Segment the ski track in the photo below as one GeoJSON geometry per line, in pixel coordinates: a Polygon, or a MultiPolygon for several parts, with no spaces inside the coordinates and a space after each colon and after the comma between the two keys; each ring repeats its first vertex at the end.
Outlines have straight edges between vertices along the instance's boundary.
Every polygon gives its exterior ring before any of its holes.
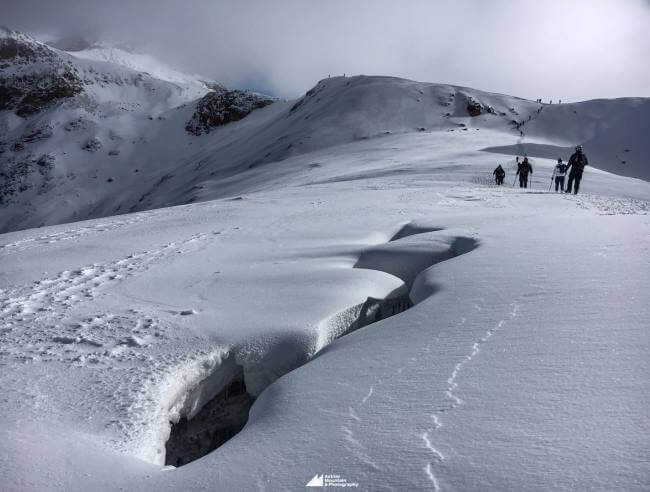
{"type": "MultiPolygon", "coordinates": [[[[445,459],[444,454],[435,447],[431,440],[431,434],[443,426],[442,419],[439,414],[443,414],[463,404],[463,401],[456,393],[458,386],[457,380],[465,365],[469,363],[480,354],[482,346],[509,321],[513,320],[518,315],[519,305],[516,301],[511,304],[511,309],[508,317],[500,320],[494,327],[488,329],[485,333],[479,340],[472,344],[471,349],[460,362],[456,363],[447,381],[447,389],[445,392],[446,397],[451,401],[450,406],[440,408],[437,413],[430,414],[430,417],[433,422],[433,427],[426,429],[421,438],[424,443],[424,447],[431,453],[435,461],[432,461],[426,464],[425,473],[433,485],[434,490],[439,491],[440,489],[439,483],[433,471],[434,463],[442,463],[445,459]]],[[[462,317],[458,326],[459,330],[466,323],[467,319],[462,317]]],[[[482,309],[479,304],[475,304],[474,307],[479,313],[482,309]]],[[[481,302],[485,301],[481,298],[481,302]]]]}

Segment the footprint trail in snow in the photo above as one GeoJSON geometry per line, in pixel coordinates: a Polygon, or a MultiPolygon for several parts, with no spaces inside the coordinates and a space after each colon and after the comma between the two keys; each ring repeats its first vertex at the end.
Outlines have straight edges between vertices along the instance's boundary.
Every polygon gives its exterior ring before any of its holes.
{"type": "MultiPolygon", "coordinates": [[[[83,355],[90,349],[96,349],[105,346],[106,342],[96,337],[102,333],[99,327],[104,327],[107,334],[113,330],[120,317],[105,312],[64,326],[74,307],[80,303],[91,302],[105,289],[135,275],[140,274],[169,257],[186,253],[201,246],[206,241],[219,233],[195,234],[184,240],[171,242],[157,249],[131,254],[121,259],[106,263],[97,263],[62,272],[55,276],[37,281],[29,285],[0,289],[0,342],[4,347],[3,352],[26,361],[75,356],[83,355]],[[56,350],[57,346],[66,346],[65,350],[56,350]],[[9,337],[13,343],[8,343],[9,337]]],[[[124,339],[124,344],[131,347],[144,345],[146,340],[135,335],[124,339]]],[[[134,320],[136,326],[156,326],[156,321],[150,317],[134,320]]],[[[127,316],[138,313],[133,310],[129,310],[127,316]]]]}

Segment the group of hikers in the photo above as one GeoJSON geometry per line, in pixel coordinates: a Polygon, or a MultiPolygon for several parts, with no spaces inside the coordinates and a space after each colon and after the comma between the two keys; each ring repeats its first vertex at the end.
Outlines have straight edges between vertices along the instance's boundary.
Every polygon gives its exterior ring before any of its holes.
{"type": "MultiPolygon", "coordinates": [[[[578,194],[584,168],[588,163],[587,157],[584,153],[581,145],[578,145],[566,165],[559,157],[551,178],[551,186],[555,181],[555,191],[578,194]],[[565,190],[565,178],[568,171],[568,182],[565,190]]],[[[526,155],[520,163],[518,155],[516,159],[517,166],[517,170],[516,174],[519,178],[519,184],[520,188],[528,188],[528,177],[533,174],[532,166],[526,155]]],[[[506,173],[500,163],[493,172],[497,185],[503,185],[506,173]]]]}

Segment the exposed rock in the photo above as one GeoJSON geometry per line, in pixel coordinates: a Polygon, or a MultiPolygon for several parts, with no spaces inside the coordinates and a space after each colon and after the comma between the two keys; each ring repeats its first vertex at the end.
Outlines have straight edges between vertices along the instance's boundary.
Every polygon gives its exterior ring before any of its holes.
{"type": "Polygon", "coordinates": [[[36,164],[41,167],[49,168],[53,168],[56,160],[55,156],[52,154],[43,154],[37,159],[36,164]]]}
{"type": "Polygon", "coordinates": [[[482,104],[471,96],[467,96],[467,105],[466,105],[468,116],[474,117],[478,116],[482,114],[496,114],[495,109],[491,106],[482,104]]]}
{"type": "Polygon", "coordinates": [[[23,143],[32,143],[37,141],[46,139],[51,137],[53,133],[53,127],[51,123],[47,122],[38,122],[29,124],[23,133],[21,139],[23,143]]]}
{"type": "Polygon", "coordinates": [[[57,55],[45,45],[37,42],[28,36],[16,31],[0,26],[0,61],[6,61],[10,60],[12,63],[27,62],[34,62],[42,58],[51,58],[57,55]]]}
{"type": "Polygon", "coordinates": [[[468,101],[467,106],[467,110],[470,116],[473,117],[479,116],[483,112],[483,108],[481,104],[473,99],[469,98],[468,101]]]}
{"type": "Polygon", "coordinates": [[[69,121],[64,127],[65,130],[71,132],[71,131],[82,130],[87,128],[88,124],[87,120],[81,117],[77,118],[77,119],[69,121]]]}
{"type": "Polygon", "coordinates": [[[72,97],[84,91],[82,82],[71,63],[60,53],[22,34],[0,27],[0,110],[14,110],[17,115],[24,117],[38,112],[66,98],[72,97]]]}
{"type": "Polygon", "coordinates": [[[96,138],[89,138],[85,143],[82,148],[82,149],[87,151],[90,152],[95,152],[101,149],[102,148],[102,144],[100,140],[96,138]]]}
{"type": "Polygon", "coordinates": [[[50,154],[44,154],[36,159],[33,155],[29,155],[25,158],[13,157],[5,160],[0,163],[0,204],[5,204],[11,201],[15,196],[35,188],[40,194],[51,188],[52,172],[56,158],[50,154]]]}
{"type": "Polygon", "coordinates": [[[199,100],[193,115],[185,127],[186,131],[196,136],[209,132],[213,128],[242,119],[254,110],[268,105],[274,102],[271,98],[250,92],[237,90],[232,91],[221,88],[209,93],[199,100]]]}
{"type": "Polygon", "coordinates": [[[15,97],[11,100],[0,100],[0,106],[6,109],[14,108],[17,115],[24,117],[38,112],[64,99],[73,97],[83,91],[83,87],[79,78],[70,70],[66,70],[60,73],[51,73],[16,79],[0,81],[0,84],[10,83],[15,85],[11,88],[20,90],[20,97],[15,97]]]}

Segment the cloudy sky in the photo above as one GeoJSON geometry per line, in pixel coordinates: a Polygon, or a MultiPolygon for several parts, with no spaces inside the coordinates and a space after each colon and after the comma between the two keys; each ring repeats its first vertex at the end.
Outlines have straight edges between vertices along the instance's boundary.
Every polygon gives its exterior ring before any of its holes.
{"type": "Polygon", "coordinates": [[[126,44],[154,54],[179,68],[208,76],[234,87],[247,87],[289,98],[296,97],[328,74],[373,74],[392,75],[424,81],[450,83],[530,98],[578,100],[600,97],[650,96],[650,0],[342,0],[55,0],[2,0],[1,22],[14,29],[47,36],[85,35],[126,44]]]}

